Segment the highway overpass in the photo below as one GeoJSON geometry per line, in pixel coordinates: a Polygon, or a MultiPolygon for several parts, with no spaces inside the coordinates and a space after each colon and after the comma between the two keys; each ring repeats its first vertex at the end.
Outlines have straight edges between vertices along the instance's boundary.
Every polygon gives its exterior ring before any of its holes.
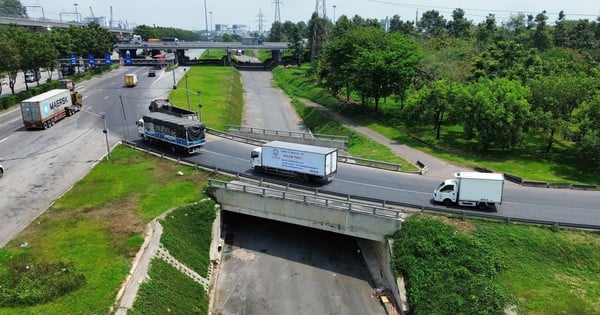
{"type": "MultiPolygon", "coordinates": [[[[35,30],[49,29],[56,28],[68,28],[71,26],[85,26],[86,24],[74,22],[74,21],[65,22],[47,19],[32,19],[9,17],[0,17],[0,25],[15,25],[28,27],[35,30]]],[[[119,28],[107,28],[110,32],[118,34],[132,34],[134,30],[119,28]]]]}

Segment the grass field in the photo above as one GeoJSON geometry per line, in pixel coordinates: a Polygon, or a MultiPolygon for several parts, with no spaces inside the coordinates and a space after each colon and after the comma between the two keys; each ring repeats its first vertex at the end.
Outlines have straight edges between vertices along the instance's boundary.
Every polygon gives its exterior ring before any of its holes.
{"type": "Polygon", "coordinates": [[[456,134],[461,131],[455,126],[443,126],[441,140],[435,140],[433,130],[424,128],[407,133],[401,124],[394,123],[389,117],[385,117],[382,113],[391,112],[396,105],[391,99],[381,105],[381,112],[377,116],[362,106],[344,106],[326,90],[317,86],[306,77],[310,67],[306,64],[299,68],[286,69],[279,67],[273,71],[277,85],[283,89],[289,96],[305,98],[325,106],[336,110],[360,124],[380,133],[388,138],[408,145],[429,154],[451,162],[455,164],[470,167],[478,166],[488,168],[498,172],[519,176],[525,179],[555,183],[564,183],[594,185],[600,187],[600,169],[593,169],[587,168],[571,156],[571,150],[569,145],[558,141],[554,146],[554,153],[544,155],[539,153],[543,145],[536,137],[529,139],[527,145],[522,149],[509,152],[489,152],[484,154],[475,152],[472,143],[459,142],[456,134]]]}
{"type": "Polygon", "coordinates": [[[498,278],[500,284],[504,285],[515,298],[521,314],[600,314],[600,280],[598,272],[600,268],[600,233],[574,230],[555,230],[551,228],[516,224],[510,225],[489,221],[452,219],[447,221],[460,231],[476,238],[480,241],[491,246],[500,259],[503,266],[498,278]]]}
{"type": "Polygon", "coordinates": [[[0,314],[76,314],[107,313],[113,302],[120,285],[129,271],[131,260],[143,242],[143,231],[147,221],[170,208],[205,198],[201,183],[206,181],[207,175],[200,171],[148,157],[144,154],[124,147],[117,147],[111,152],[111,161],[102,161],[83,179],[0,251],[0,277],[6,274],[11,259],[19,258],[23,263],[50,262],[68,262],[86,278],[83,286],[56,299],[50,303],[18,308],[0,308],[0,314]],[[180,170],[184,176],[176,175],[180,170]]]}

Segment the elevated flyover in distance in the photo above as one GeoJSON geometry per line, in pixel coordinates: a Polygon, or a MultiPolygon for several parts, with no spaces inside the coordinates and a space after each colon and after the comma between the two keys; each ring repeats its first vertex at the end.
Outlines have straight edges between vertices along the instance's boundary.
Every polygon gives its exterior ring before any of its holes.
{"type": "MultiPolygon", "coordinates": [[[[256,49],[271,50],[272,52],[273,61],[277,62],[281,62],[282,52],[285,49],[289,49],[289,43],[285,42],[264,42],[260,44],[245,44],[241,42],[213,42],[205,41],[167,42],[162,41],[160,42],[126,43],[119,43],[114,46],[116,51],[118,51],[120,56],[125,56],[128,50],[134,59],[135,57],[135,52],[139,49],[161,51],[174,51],[176,62],[183,59],[186,50],[193,49],[224,49],[228,51],[233,50],[241,50],[256,49]]],[[[230,58],[229,54],[226,55],[230,58]]]]}
{"type": "MultiPolygon", "coordinates": [[[[72,21],[66,22],[53,20],[44,18],[42,19],[33,19],[10,17],[0,16],[0,25],[15,25],[28,27],[33,30],[46,30],[56,28],[68,28],[71,26],[86,26],[87,24],[83,23],[79,23],[72,21]]],[[[132,34],[133,30],[129,29],[117,28],[107,28],[111,33],[122,34],[132,34]]]]}

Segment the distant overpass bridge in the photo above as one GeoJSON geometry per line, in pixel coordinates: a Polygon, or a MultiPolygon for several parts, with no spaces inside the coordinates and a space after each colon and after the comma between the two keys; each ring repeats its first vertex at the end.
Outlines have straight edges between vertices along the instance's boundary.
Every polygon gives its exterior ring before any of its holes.
{"type": "MultiPolygon", "coordinates": [[[[57,28],[68,28],[71,26],[86,26],[87,24],[80,23],[74,22],[65,22],[47,19],[30,19],[10,17],[4,17],[0,16],[0,25],[16,25],[21,26],[28,27],[32,29],[37,30],[57,28]]],[[[110,32],[114,33],[127,34],[132,34],[133,30],[124,29],[120,28],[107,28],[110,32]]]]}
{"type": "MultiPolygon", "coordinates": [[[[176,63],[183,59],[186,50],[193,49],[211,49],[238,50],[259,49],[272,50],[272,59],[276,62],[281,62],[282,58],[282,51],[289,48],[289,43],[285,42],[264,42],[261,44],[244,44],[241,42],[210,42],[206,41],[180,42],[159,42],[144,42],[141,44],[137,43],[119,43],[114,46],[116,51],[118,51],[120,56],[123,58],[128,51],[137,62],[142,60],[140,59],[136,59],[136,51],[140,49],[162,51],[172,51],[174,54],[174,59],[176,63]]],[[[229,54],[227,54],[228,62],[232,61],[229,54]]],[[[136,66],[141,64],[135,63],[136,66]]]]}

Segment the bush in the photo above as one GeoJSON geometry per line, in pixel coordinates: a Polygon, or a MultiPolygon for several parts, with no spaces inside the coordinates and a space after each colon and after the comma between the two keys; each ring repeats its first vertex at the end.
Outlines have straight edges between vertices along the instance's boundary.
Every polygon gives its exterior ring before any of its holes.
{"type": "Polygon", "coordinates": [[[506,289],[495,282],[501,266],[497,257],[490,247],[472,237],[456,232],[454,228],[435,219],[411,217],[404,223],[403,227],[394,238],[394,249],[393,268],[396,273],[404,275],[406,279],[409,305],[412,314],[500,314],[511,298],[506,289]]]}
{"type": "Polygon", "coordinates": [[[49,302],[63,295],[80,288],[85,282],[85,278],[83,274],[77,271],[73,263],[59,262],[29,262],[25,259],[21,258],[16,258],[11,260],[8,266],[7,272],[0,277],[0,306],[6,307],[27,306],[49,302]]]}

